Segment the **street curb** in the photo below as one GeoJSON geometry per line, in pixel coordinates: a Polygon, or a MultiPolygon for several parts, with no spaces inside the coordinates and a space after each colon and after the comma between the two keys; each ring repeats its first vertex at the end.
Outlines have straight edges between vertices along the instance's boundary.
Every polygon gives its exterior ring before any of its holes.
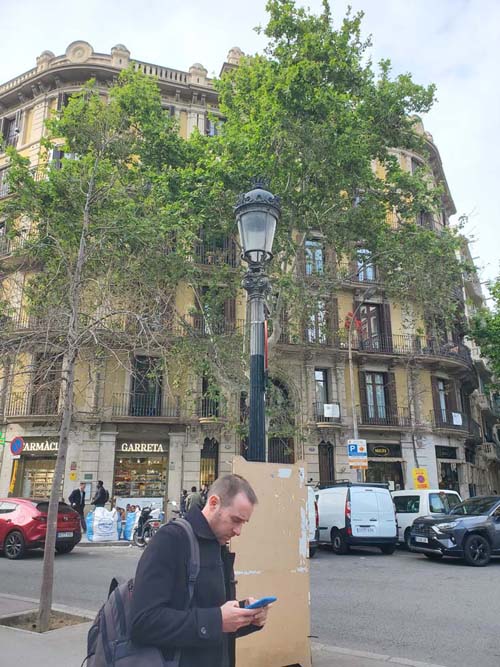
{"type": "MultiPolygon", "coordinates": [[[[84,609],[55,603],[51,605],[53,610],[82,617],[90,621],[94,620],[97,612],[93,610],[84,609]]],[[[23,601],[34,605],[33,610],[38,610],[39,599],[4,593],[0,593],[0,600],[3,598],[19,601],[23,601]]],[[[50,632],[56,632],[59,630],[54,630],[50,632]]],[[[25,611],[20,613],[26,613],[25,611]]]]}
{"type": "Polygon", "coordinates": [[[341,654],[356,657],[368,659],[381,662],[385,662],[391,665],[399,665],[407,667],[445,667],[445,666],[434,663],[423,662],[405,658],[400,658],[387,655],[371,653],[367,652],[340,647],[322,644],[318,642],[312,642],[312,648],[324,655],[329,653],[337,655],[341,654]]]}
{"type": "Polygon", "coordinates": [[[123,541],[94,542],[86,541],[80,541],[74,548],[81,547],[87,548],[90,547],[132,547],[136,545],[128,541],[123,540],[123,541]]]}

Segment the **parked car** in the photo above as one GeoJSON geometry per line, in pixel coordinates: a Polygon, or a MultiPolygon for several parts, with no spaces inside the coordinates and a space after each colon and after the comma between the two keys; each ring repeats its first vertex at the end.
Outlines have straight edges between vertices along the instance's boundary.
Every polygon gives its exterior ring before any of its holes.
{"type": "Polygon", "coordinates": [[[390,492],[386,484],[340,482],[318,492],[319,532],[319,544],[330,544],[336,554],[346,554],[351,546],[376,546],[385,554],[393,554],[397,541],[397,533],[395,511],[390,492]]]}
{"type": "Polygon", "coordinates": [[[404,490],[392,492],[392,496],[395,507],[398,527],[398,543],[404,543],[409,549],[411,526],[416,518],[432,514],[448,514],[452,508],[462,501],[460,496],[455,490],[426,489],[424,490],[404,490]]]}
{"type": "Polygon", "coordinates": [[[313,486],[308,486],[307,491],[308,495],[307,500],[307,510],[308,532],[309,557],[313,558],[317,550],[318,545],[319,529],[318,507],[315,492],[313,486]]]}
{"type": "Polygon", "coordinates": [[[444,556],[463,558],[467,564],[474,566],[484,566],[488,564],[492,555],[500,555],[500,496],[485,496],[470,498],[457,505],[446,515],[421,517],[415,520],[411,530],[410,550],[422,553],[430,559],[440,559],[444,556]]]}
{"type": "MultiPolygon", "coordinates": [[[[44,548],[47,524],[48,500],[35,500],[20,498],[0,498],[0,548],[8,559],[20,559],[28,549],[44,548]]],[[[58,509],[56,548],[57,553],[69,553],[81,539],[81,527],[79,514],[65,503],[60,502],[58,509]]]]}

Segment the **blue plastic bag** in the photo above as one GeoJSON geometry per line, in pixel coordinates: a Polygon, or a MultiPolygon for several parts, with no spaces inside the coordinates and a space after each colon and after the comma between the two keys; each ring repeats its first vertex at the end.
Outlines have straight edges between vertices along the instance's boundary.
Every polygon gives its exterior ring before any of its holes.
{"type": "Polygon", "coordinates": [[[133,512],[128,512],[126,518],[124,532],[124,539],[129,541],[132,539],[133,531],[136,520],[136,514],[133,512]]]}
{"type": "Polygon", "coordinates": [[[94,513],[95,512],[91,511],[87,514],[86,520],[87,530],[87,538],[89,541],[93,541],[93,529],[94,517],[94,513]]]}

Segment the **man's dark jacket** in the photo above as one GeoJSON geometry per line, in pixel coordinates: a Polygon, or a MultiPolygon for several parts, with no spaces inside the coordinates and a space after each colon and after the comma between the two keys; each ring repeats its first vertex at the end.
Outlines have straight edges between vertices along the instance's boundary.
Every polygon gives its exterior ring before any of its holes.
{"type": "Polygon", "coordinates": [[[97,507],[104,507],[106,502],[106,495],[107,497],[106,489],[102,486],[97,488],[96,493],[92,501],[92,505],[93,504],[97,507]]]}
{"type": "MultiPolygon", "coordinates": [[[[234,556],[226,548],[220,546],[199,508],[190,509],[186,518],[192,525],[200,547],[200,571],[195,587],[192,605],[187,610],[188,592],[187,565],[189,561],[189,544],[185,535],[171,523],[162,527],[153,538],[142,556],[136,572],[131,612],[132,624],[131,638],[136,644],[153,645],[162,649],[166,659],[173,659],[176,647],[182,649],[180,667],[230,667],[234,665],[234,636],[222,633],[222,616],[220,608],[226,601],[236,599],[233,564],[234,556]]],[[[254,625],[237,632],[239,637],[259,629],[254,625]]]]}
{"type": "Polygon", "coordinates": [[[73,490],[68,499],[71,506],[80,514],[84,514],[85,502],[85,491],[82,492],[79,488],[73,490]]]}

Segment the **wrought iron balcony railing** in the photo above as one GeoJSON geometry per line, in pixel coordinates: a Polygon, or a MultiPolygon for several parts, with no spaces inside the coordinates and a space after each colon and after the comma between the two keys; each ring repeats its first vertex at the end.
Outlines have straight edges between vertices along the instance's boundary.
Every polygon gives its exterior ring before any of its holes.
{"type": "Polygon", "coordinates": [[[204,241],[195,245],[195,261],[199,264],[210,266],[215,266],[226,265],[234,268],[238,266],[239,262],[239,256],[238,249],[234,240],[227,238],[219,242],[213,241],[204,241]]]}
{"type": "Polygon", "coordinates": [[[213,420],[224,419],[227,417],[227,407],[223,397],[216,398],[202,397],[197,399],[196,404],[196,414],[199,419],[209,419],[213,420]]]}
{"type": "Polygon", "coordinates": [[[56,416],[59,412],[59,388],[47,390],[41,390],[31,395],[28,393],[15,392],[10,395],[6,411],[7,416],[56,416]]]}
{"type": "Polygon", "coordinates": [[[431,411],[430,417],[432,425],[436,428],[441,429],[461,431],[469,434],[473,437],[478,439],[481,438],[481,427],[477,422],[466,414],[459,411],[455,411],[442,409],[438,411],[431,411]]]}
{"type": "Polygon", "coordinates": [[[313,405],[313,412],[316,423],[341,424],[341,418],[340,403],[336,402],[332,403],[314,402],[313,405]]]}
{"type": "Polygon", "coordinates": [[[120,417],[130,416],[143,417],[152,417],[181,418],[181,405],[179,397],[164,396],[161,391],[157,393],[148,393],[132,392],[114,393],[112,399],[112,415],[120,417]]]}
{"type": "Polygon", "coordinates": [[[385,426],[401,427],[406,428],[411,426],[410,412],[408,408],[395,408],[389,405],[373,405],[364,403],[360,405],[359,415],[360,423],[364,425],[385,426]]]}

